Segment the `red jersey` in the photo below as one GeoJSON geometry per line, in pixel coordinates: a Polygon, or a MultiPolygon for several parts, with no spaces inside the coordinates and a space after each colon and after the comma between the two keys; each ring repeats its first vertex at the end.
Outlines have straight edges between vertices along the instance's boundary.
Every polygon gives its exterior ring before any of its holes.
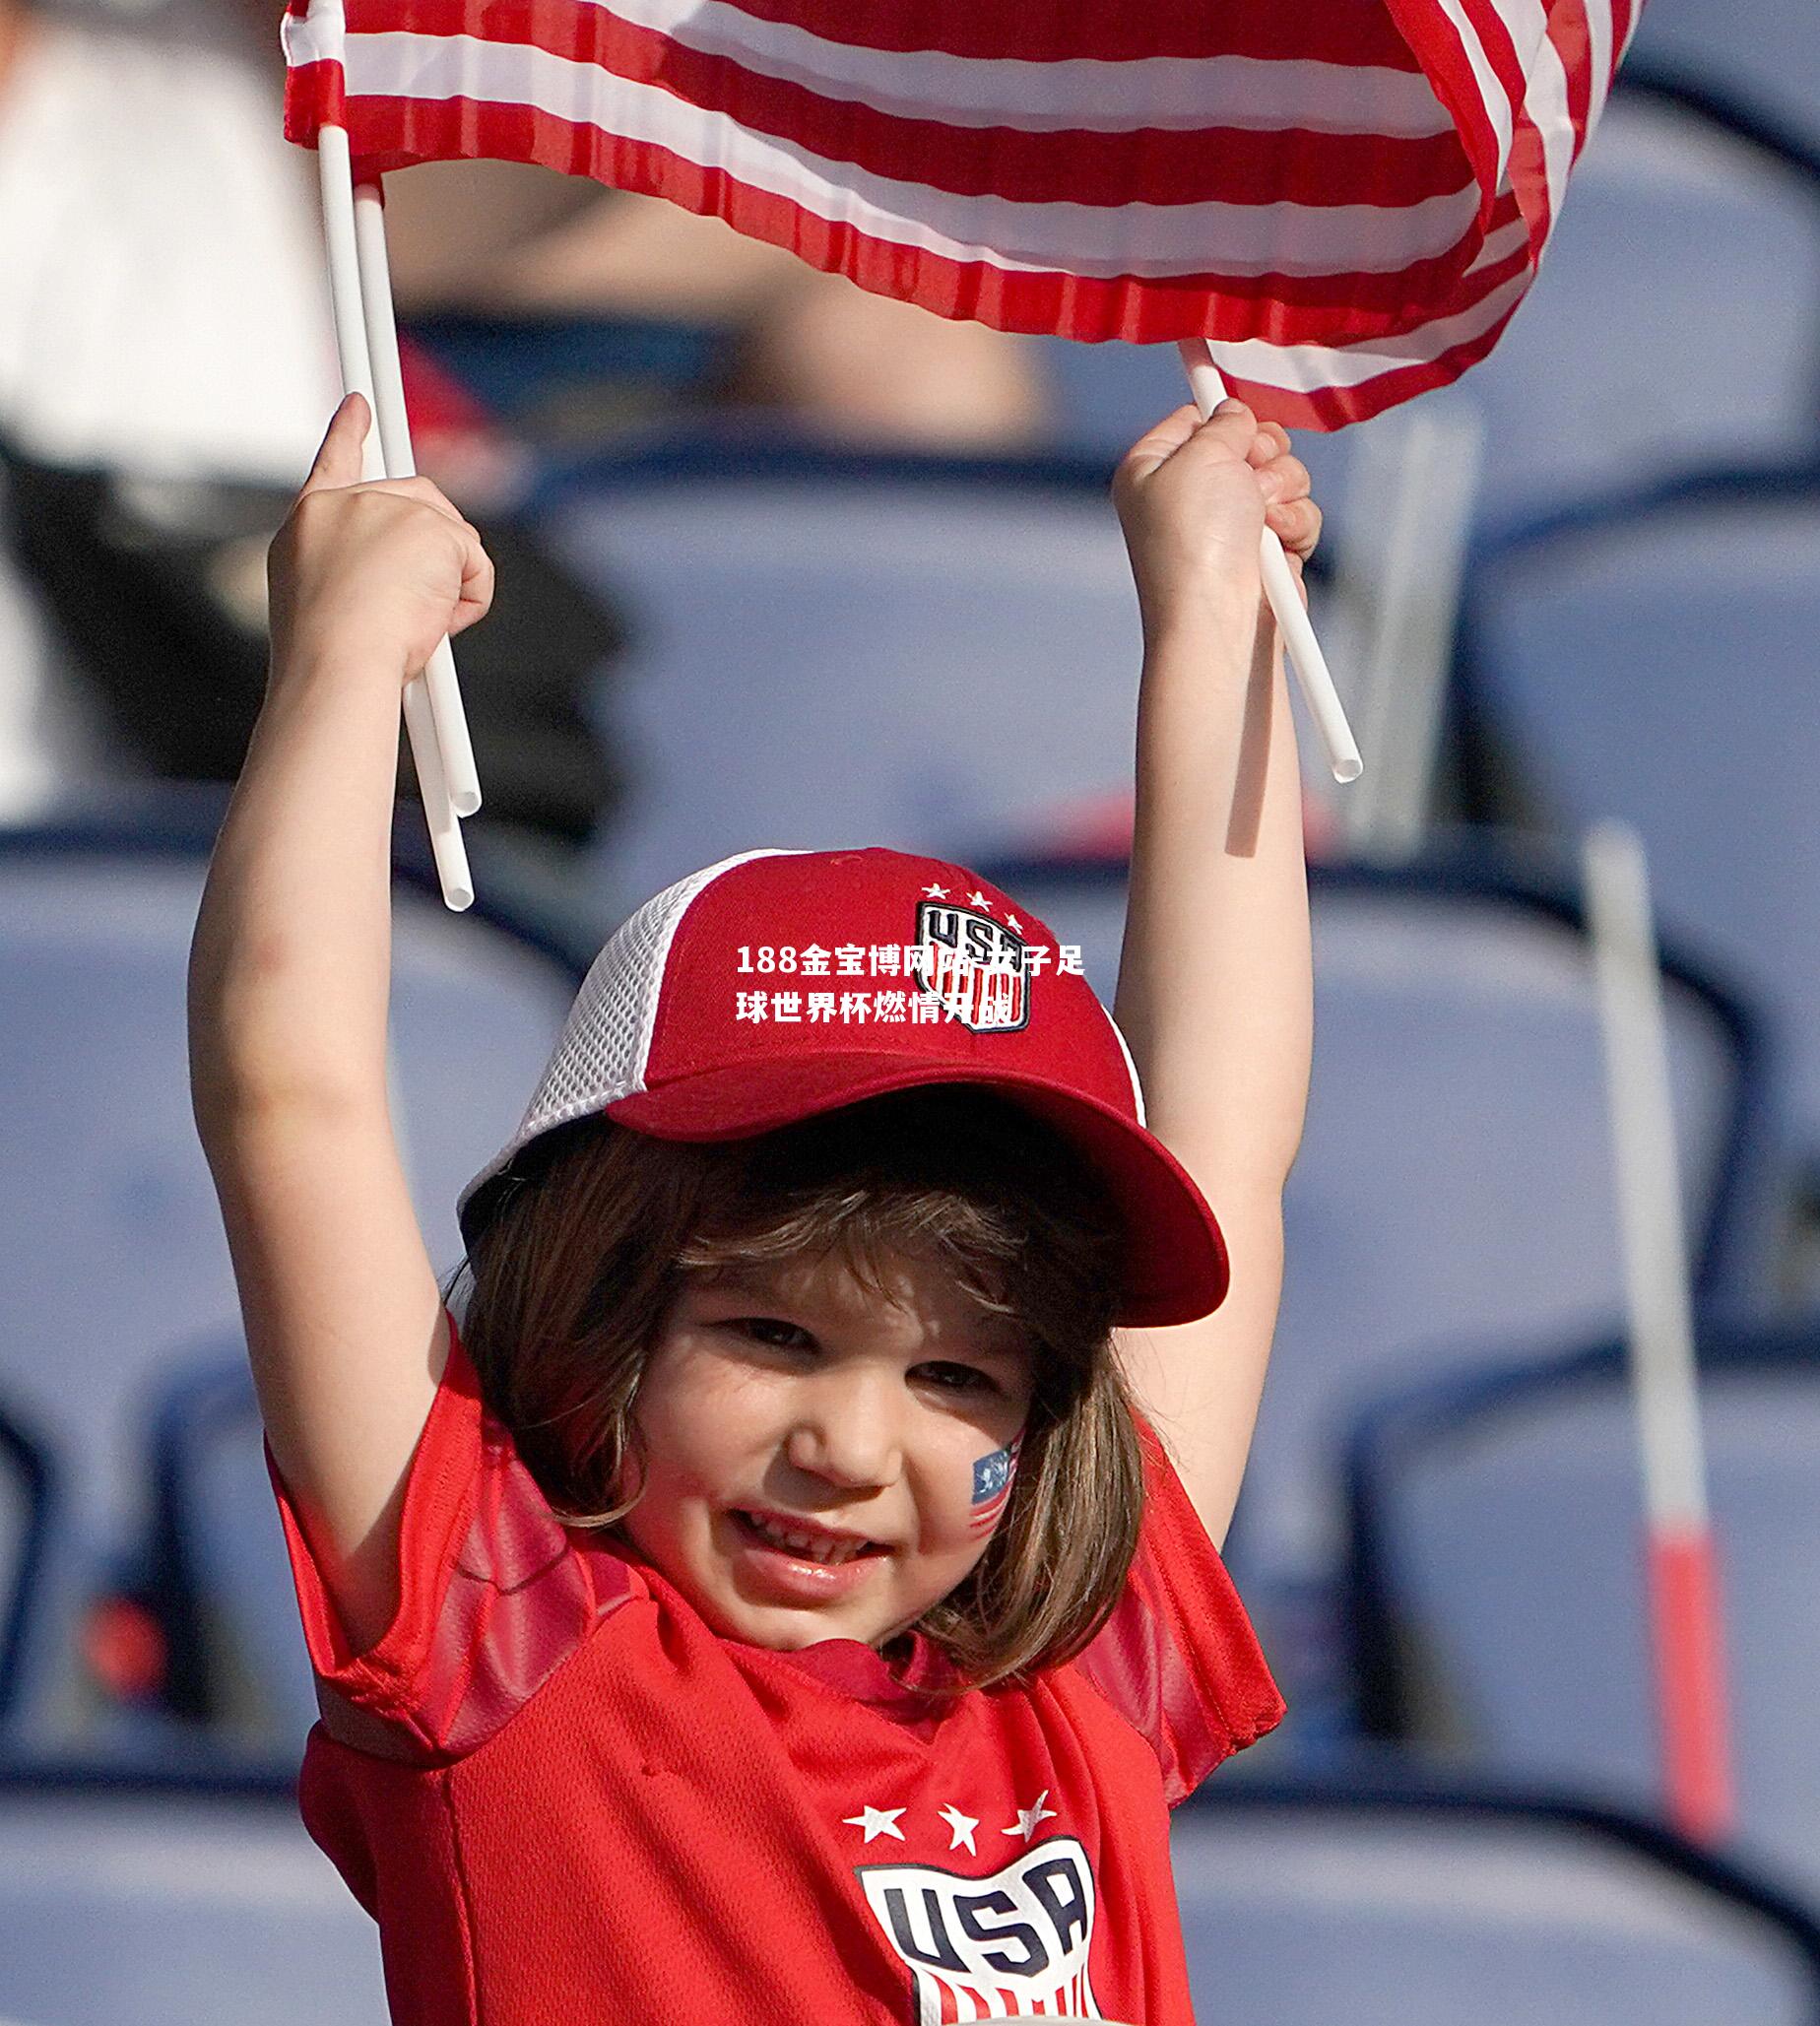
{"type": "Polygon", "coordinates": [[[473,1366],[457,1340],[412,1466],[402,1520],[400,1610],[376,1647],[352,1655],[282,1485],[279,1494],[322,1708],[302,1767],[306,1826],[380,1926],[387,1988],[396,2026],[693,2026],[700,2020],[751,2026],[923,2026],[1001,2015],[1075,2014],[1179,2026],[1193,2020],[1169,1858],[1168,1810],[1227,1755],[1274,1726],[1284,1709],[1227,1575],[1152,1434],[1144,1430],[1148,1500],[1138,1557],[1113,1619],[1082,1656],[1019,1685],[932,1699],[948,1664],[923,1639],[897,1675],[870,1646],[842,1638],[784,1653],[721,1638],[663,1577],[615,1542],[557,1523],[500,1424],[484,1410],[473,1366]]]}

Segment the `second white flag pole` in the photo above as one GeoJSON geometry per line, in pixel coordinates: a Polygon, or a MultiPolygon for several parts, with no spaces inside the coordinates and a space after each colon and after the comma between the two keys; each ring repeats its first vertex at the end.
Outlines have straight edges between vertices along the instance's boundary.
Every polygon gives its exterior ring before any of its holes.
{"type": "MultiPolygon", "coordinates": [[[[387,477],[395,480],[417,475],[406,408],[386,247],[383,193],[377,182],[361,182],[354,188],[355,241],[376,422],[387,477]]],[[[429,692],[451,803],[458,817],[475,815],[483,803],[478,773],[449,642],[444,638],[423,671],[429,692]]]]}
{"type": "MultiPolygon", "coordinates": [[[[365,447],[366,477],[411,477],[414,469],[404,412],[384,248],[382,215],[360,224],[361,213],[381,211],[378,190],[364,191],[357,203],[346,131],[325,125],[318,135],[318,155],[333,313],[344,391],[363,394],[374,417],[365,447]],[[384,378],[375,385],[375,365],[381,362],[384,378]]],[[[403,701],[406,727],[444,902],[458,912],[473,904],[474,890],[458,817],[480,808],[479,779],[446,639],[425,673],[406,685],[403,701]]]]}

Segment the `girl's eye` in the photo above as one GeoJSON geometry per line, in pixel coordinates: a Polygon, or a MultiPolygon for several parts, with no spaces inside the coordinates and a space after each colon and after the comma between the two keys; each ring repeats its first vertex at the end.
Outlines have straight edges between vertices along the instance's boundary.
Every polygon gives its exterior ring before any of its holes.
{"type": "Polygon", "coordinates": [[[921,1365],[917,1370],[941,1389],[959,1392],[972,1391],[998,1391],[995,1383],[986,1373],[977,1368],[949,1362],[939,1362],[921,1365]]]}
{"type": "Polygon", "coordinates": [[[730,1326],[750,1336],[759,1341],[778,1348],[807,1348],[812,1340],[801,1327],[776,1318],[749,1317],[734,1319],[730,1326]]]}

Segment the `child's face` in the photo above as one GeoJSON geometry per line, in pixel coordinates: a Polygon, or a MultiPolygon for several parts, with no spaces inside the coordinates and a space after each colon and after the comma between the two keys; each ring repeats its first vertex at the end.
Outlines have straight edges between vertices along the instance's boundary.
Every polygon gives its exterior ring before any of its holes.
{"type": "Polygon", "coordinates": [[[879,1646],[914,1623],[967,1575],[992,1536],[975,1497],[1004,1473],[975,1468],[1019,1436],[1031,1402],[1035,1362],[1026,1337],[1008,1323],[980,1315],[937,1266],[902,1258],[886,1277],[894,1300],[880,1304],[836,1261],[744,1277],[694,1280],[679,1299],[652,1354],[635,1408],[648,1459],[643,1496],[621,1527],[639,1553],[678,1586],[719,1632],[747,1643],[787,1651],[840,1636],[879,1646]],[[765,1537],[768,1532],[813,1536],[807,1548],[765,1537]]]}

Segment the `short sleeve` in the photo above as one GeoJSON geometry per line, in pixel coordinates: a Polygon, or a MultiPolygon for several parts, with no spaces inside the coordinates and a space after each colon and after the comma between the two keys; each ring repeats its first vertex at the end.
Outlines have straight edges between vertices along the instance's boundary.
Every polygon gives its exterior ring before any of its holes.
{"type": "Polygon", "coordinates": [[[1183,1800],[1225,1759],[1278,1725],[1286,1710],[1248,1617],[1219,1556],[1152,1428],[1138,1420],[1144,1462],[1145,1505],[1138,1547],[1124,1593],[1109,1621],[1073,1665],[1155,1751],[1171,1807],[1183,1800]]]}
{"type": "Polygon", "coordinates": [[[483,1743],[507,1722],[591,1633],[601,1616],[645,1589],[635,1570],[610,1549],[564,1528],[552,1511],[503,1427],[485,1410],[476,1370],[451,1320],[449,1357],[409,1470],[400,1526],[397,1612],[377,1642],[357,1653],[340,1622],[287,1487],[267,1450],[325,1730],[341,1741],[379,1755],[422,1763],[448,1762],[483,1743]]]}

